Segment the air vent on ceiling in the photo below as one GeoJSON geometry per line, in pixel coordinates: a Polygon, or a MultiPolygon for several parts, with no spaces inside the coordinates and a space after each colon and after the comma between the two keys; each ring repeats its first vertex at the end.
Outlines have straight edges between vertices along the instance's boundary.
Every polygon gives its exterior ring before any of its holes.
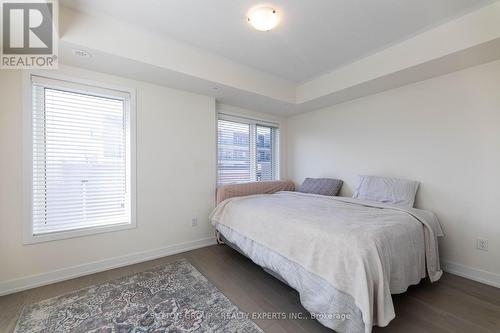
{"type": "Polygon", "coordinates": [[[72,52],[75,56],[83,58],[90,58],[93,56],[90,53],[84,50],[78,49],[72,49],[72,52]]]}

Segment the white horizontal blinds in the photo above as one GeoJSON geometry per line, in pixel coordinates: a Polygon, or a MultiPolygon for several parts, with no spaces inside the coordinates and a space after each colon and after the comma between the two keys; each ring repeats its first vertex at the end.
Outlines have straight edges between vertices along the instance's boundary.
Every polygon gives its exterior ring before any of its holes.
{"type": "Polygon", "coordinates": [[[218,119],[218,179],[220,184],[226,184],[252,181],[251,169],[250,146],[250,125],[248,124],[218,119]]]}
{"type": "Polygon", "coordinates": [[[63,82],[46,81],[33,79],[33,204],[33,235],[119,224],[130,223],[130,151],[128,101],[122,93],[107,92],[110,96],[103,96],[103,89],[96,89],[96,94],[92,96],[91,87],[81,85],[81,93],[75,84],[67,85],[63,82]]]}
{"type": "Polygon", "coordinates": [[[278,179],[277,148],[278,127],[270,125],[264,125],[254,120],[224,115],[220,114],[218,122],[218,185],[256,181],[263,181],[278,179]]]}
{"type": "Polygon", "coordinates": [[[258,125],[256,127],[256,181],[269,181],[275,179],[274,174],[274,155],[273,151],[274,143],[274,128],[258,125]]]}

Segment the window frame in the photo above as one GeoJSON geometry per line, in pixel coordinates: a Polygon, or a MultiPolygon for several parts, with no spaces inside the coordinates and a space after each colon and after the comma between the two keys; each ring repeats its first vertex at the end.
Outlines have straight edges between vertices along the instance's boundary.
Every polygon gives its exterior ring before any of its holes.
{"type": "Polygon", "coordinates": [[[136,92],[133,88],[111,85],[104,83],[82,79],[67,75],[54,74],[43,70],[28,70],[23,72],[23,120],[23,232],[23,244],[27,245],[36,243],[59,240],[109,232],[132,229],[137,228],[136,209],[136,106],[136,92]],[[33,191],[32,187],[33,175],[33,163],[32,94],[32,78],[34,75],[43,79],[59,81],[62,87],[67,88],[70,92],[72,86],[78,86],[78,90],[82,93],[82,86],[87,86],[89,90],[83,90],[95,95],[99,95],[99,90],[112,91],[123,94],[129,94],[128,103],[125,103],[129,119],[130,147],[130,161],[129,165],[130,169],[130,223],[126,223],[93,227],[49,233],[45,234],[34,235],[33,230],[33,191]]]}
{"type": "Polygon", "coordinates": [[[257,151],[256,146],[256,130],[257,126],[269,127],[274,128],[272,140],[273,144],[272,149],[273,167],[273,177],[272,181],[280,179],[280,164],[281,160],[280,153],[280,137],[281,133],[279,124],[275,122],[260,120],[238,115],[221,112],[217,112],[216,123],[216,186],[222,186],[227,184],[220,184],[219,173],[219,152],[218,133],[219,129],[218,124],[219,120],[222,120],[251,125],[250,136],[250,172],[252,179],[248,182],[257,182],[256,177],[256,169],[257,159],[256,155],[257,151]]]}

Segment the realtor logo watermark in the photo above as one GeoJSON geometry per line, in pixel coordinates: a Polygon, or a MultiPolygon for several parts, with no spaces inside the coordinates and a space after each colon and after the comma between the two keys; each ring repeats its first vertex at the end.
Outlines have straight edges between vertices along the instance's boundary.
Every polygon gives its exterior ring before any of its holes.
{"type": "Polygon", "coordinates": [[[36,68],[53,69],[57,68],[58,62],[58,38],[57,34],[58,26],[58,5],[57,0],[29,0],[25,1],[13,0],[0,0],[1,8],[0,19],[1,17],[1,48],[0,69],[29,69],[36,68]]]}

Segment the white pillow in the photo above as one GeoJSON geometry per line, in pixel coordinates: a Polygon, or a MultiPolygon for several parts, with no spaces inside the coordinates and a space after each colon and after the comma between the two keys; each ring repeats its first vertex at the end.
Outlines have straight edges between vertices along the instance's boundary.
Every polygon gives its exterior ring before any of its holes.
{"type": "Polygon", "coordinates": [[[401,179],[370,176],[359,176],[359,184],[353,196],[353,198],[364,200],[375,201],[383,203],[407,207],[413,207],[417,190],[419,186],[419,182],[415,181],[401,179]]]}

